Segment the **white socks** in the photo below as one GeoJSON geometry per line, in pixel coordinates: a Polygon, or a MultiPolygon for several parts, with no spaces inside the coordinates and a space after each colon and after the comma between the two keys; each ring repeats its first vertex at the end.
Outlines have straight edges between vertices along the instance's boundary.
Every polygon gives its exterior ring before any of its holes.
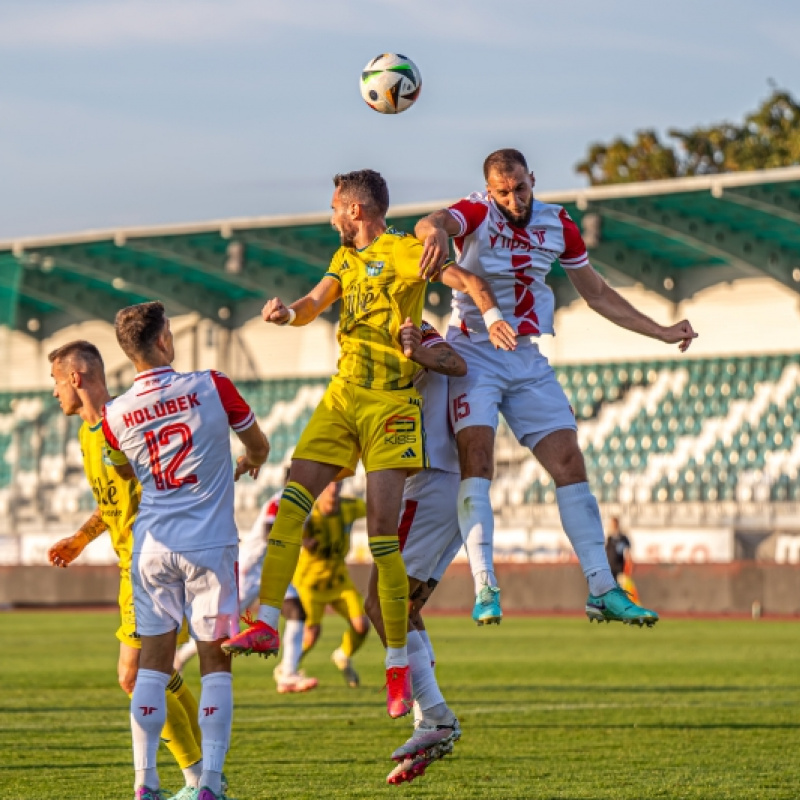
{"type": "Polygon", "coordinates": [[[418,631],[417,632],[424,644],[428,652],[432,668],[435,667],[435,655],[433,647],[430,639],[428,635],[427,630],[423,629],[418,631]]]}
{"type": "Polygon", "coordinates": [[[494,521],[489,492],[491,481],[483,478],[468,478],[461,481],[458,496],[458,518],[460,530],[466,549],[475,584],[476,596],[483,585],[497,586],[493,563],[493,545],[494,521]]]}
{"type": "Polygon", "coordinates": [[[409,659],[406,645],[406,647],[398,648],[387,647],[386,649],[385,666],[387,670],[393,667],[404,667],[409,665],[409,659]]]}
{"type": "Polygon", "coordinates": [[[418,631],[413,631],[408,633],[407,643],[408,659],[411,675],[414,699],[422,713],[423,719],[427,722],[441,723],[447,712],[447,707],[435,677],[431,662],[429,653],[418,631]]]}
{"type": "Polygon", "coordinates": [[[221,791],[221,775],[226,754],[229,748],[233,707],[232,674],[225,672],[209,673],[201,678],[202,687],[199,705],[199,724],[202,735],[203,770],[199,785],[208,787],[218,795],[221,791]]]}
{"type": "Polygon", "coordinates": [[[135,777],[134,789],[143,785],[153,789],[161,788],[156,767],[156,755],[162,730],[166,720],[166,688],[172,675],[148,669],[139,669],[131,701],[130,712],[133,746],[135,777]]]}
{"type": "Polygon", "coordinates": [[[257,619],[264,622],[275,630],[278,630],[281,609],[266,605],[260,605],[257,619]]]}
{"type": "Polygon", "coordinates": [[[296,674],[302,654],[302,649],[305,623],[301,620],[286,620],[282,640],[283,650],[281,664],[281,672],[284,676],[296,674]]]}
{"type": "Polygon", "coordinates": [[[556,488],[556,497],[563,527],[579,560],[581,567],[589,585],[589,590],[592,595],[599,596],[616,587],[616,583],[610,570],[605,550],[605,540],[598,503],[589,488],[587,482],[556,488]]]}

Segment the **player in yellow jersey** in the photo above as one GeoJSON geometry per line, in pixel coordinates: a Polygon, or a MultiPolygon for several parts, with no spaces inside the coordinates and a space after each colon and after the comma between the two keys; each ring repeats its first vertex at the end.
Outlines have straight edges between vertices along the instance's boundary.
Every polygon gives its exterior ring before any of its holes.
{"type": "Polygon", "coordinates": [[[364,606],[364,601],[351,579],[345,559],[350,549],[352,523],[367,516],[366,502],[356,497],[341,497],[341,484],[333,481],[320,494],[305,524],[302,548],[293,581],[306,614],[303,653],[304,657],[318,640],[325,608],[329,605],[348,622],[348,628],[343,635],[341,645],[332,655],[332,659],[351,688],[359,687],[359,676],[352,664],[352,657],[360,648],[365,640],[370,627],[364,606]]]}
{"type": "MultiPolygon", "coordinates": [[[[130,696],[133,691],[139,666],[140,644],[136,631],[130,570],[132,557],[132,527],[139,505],[141,490],[139,484],[119,477],[107,457],[108,447],[102,429],[102,408],[111,397],[107,389],[102,358],[97,348],[89,342],[77,339],[49,353],[55,395],[64,414],[68,416],[79,415],[83,421],[79,434],[85,473],[97,503],[97,509],[75,534],[55,543],[48,552],[48,558],[54,566],[65,568],[76,559],[88,544],[107,530],[119,561],[120,575],[119,601],[121,624],[116,635],[120,642],[118,677],[121,688],[130,696]]],[[[176,671],[169,682],[167,696],[167,719],[162,734],[163,739],[184,773],[187,785],[174,798],[189,798],[201,775],[202,757],[197,701],[176,671]]]]}
{"type": "MultiPolygon", "coordinates": [[[[275,653],[279,646],[277,627],[283,595],[295,571],[302,542],[303,526],[316,498],[330,482],[353,474],[360,457],[367,475],[367,525],[370,547],[378,572],[378,595],[387,638],[386,666],[387,710],[391,717],[403,716],[411,710],[412,700],[406,641],[408,585],[398,540],[397,527],[405,477],[422,469],[426,462],[419,396],[412,384],[418,366],[402,351],[398,336],[406,317],[420,325],[427,283],[417,268],[423,245],[413,237],[387,227],[388,187],[376,171],[363,170],[335,176],[331,220],[342,240],[323,279],[308,294],[287,307],[278,297],[268,301],[261,312],[264,320],[277,325],[307,325],[341,297],[338,339],[340,347],[338,370],[294,450],[289,482],[283,493],[262,573],[261,605],[257,621],[222,645],[229,653],[275,653]]],[[[492,291],[482,278],[448,263],[437,276],[451,288],[469,294],[486,318],[492,343],[506,350],[517,347],[511,327],[501,320],[492,291]]]]}

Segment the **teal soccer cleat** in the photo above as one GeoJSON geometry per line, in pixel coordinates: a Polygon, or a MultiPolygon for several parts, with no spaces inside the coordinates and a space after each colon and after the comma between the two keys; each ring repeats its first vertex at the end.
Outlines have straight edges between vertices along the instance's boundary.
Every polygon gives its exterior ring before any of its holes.
{"type": "Polygon", "coordinates": [[[499,624],[502,619],[502,610],[500,604],[500,588],[486,585],[482,587],[477,596],[472,614],[472,618],[479,626],[487,624],[499,624]]]}
{"type": "Polygon", "coordinates": [[[660,619],[657,613],[637,605],[630,598],[619,586],[598,597],[590,594],[586,602],[585,610],[590,622],[595,620],[599,623],[617,621],[627,624],[646,625],[651,628],[660,619]]]}
{"type": "Polygon", "coordinates": [[[135,791],[134,800],[170,800],[172,793],[162,789],[152,789],[146,786],[139,786],[135,791]]]}

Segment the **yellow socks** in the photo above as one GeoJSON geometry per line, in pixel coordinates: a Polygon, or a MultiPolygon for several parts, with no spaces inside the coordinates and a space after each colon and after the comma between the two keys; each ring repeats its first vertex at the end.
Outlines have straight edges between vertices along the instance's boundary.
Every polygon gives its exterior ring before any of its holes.
{"type": "Polygon", "coordinates": [[[270,606],[277,609],[281,608],[286,590],[294,574],[301,548],[304,523],[313,506],[314,499],[308,491],[298,483],[290,481],[286,486],[281,497],[278,513],[270,535],[267,552],[262,572],[260,599],[262,605],[270,606]]]}
{"type": "Polygon", "coordinates": [[[370,537],[369,544],[378,572],[378,594],[384,625],[387,644],[389,648],[405,648],[408,620],[408,581],[405,566],[399,550],[399,541],[397,535],[370,537]]]}
{"type": "Polygon", "coordinates": [[[162,739],[182,770],[202,760],[201,737],[198,720],[198,707],[195,699],[178,672],[174,672],[167,687],[166,698],[167,711],[165,724],[162,733],[162,739]]]}
{"type": "Polygon", "coordinates": [[[366,639],[368,633],[358,633],[354,628],[350,627],[344,632],[340,648],[347,657],[351,657],[359,650],[366,639]]]}
{"type": "Polygon", "coordinates": [[[191,691],[185,683],[179,672],[175,671],[167,688],[168,692],[172,692],[184,709],[191,725],[195,740],[199,746],[202,741],[202,735],[198,719],[198,702],[191,691]]]}

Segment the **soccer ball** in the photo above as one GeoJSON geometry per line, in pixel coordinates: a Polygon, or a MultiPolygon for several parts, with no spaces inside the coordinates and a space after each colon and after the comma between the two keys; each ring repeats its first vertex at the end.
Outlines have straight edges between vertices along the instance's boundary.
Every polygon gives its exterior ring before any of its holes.
{"type": "Polygon", "coordinates": [[[408,58],[399,54],[384,53],[371,60],[362,71],[360,88],[363,99],[373,109],[383,114],[397,114],[410,108],[418,98],[421,88],[421,76],[415,64],[408,58]]]}

